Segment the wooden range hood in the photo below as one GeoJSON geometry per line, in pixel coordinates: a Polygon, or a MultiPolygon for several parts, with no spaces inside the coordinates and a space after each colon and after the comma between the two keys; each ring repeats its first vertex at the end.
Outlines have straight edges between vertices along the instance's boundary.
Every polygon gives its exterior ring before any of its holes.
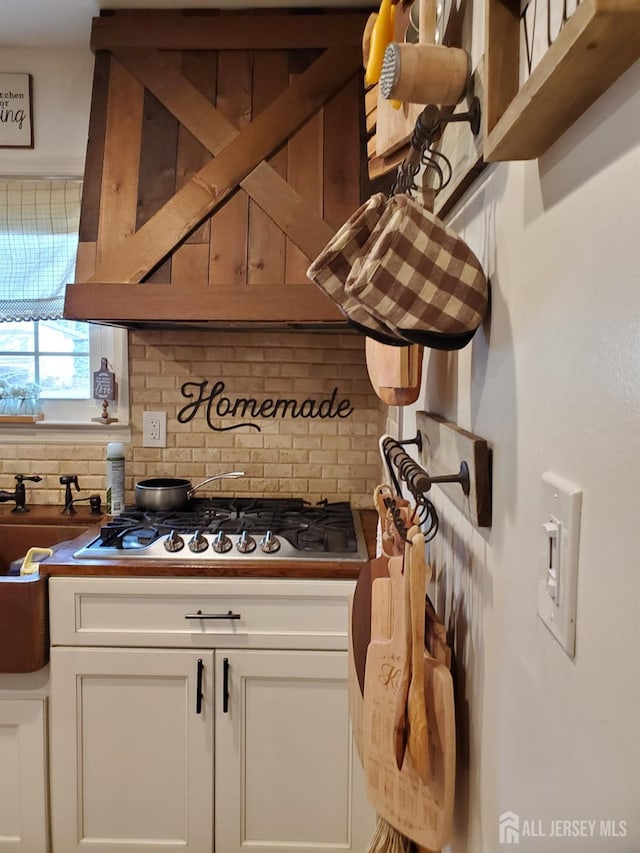
{"type": "Polygon", "coordinates": [[[361,40],[367,15],[359,11],[254,11],[232,13],[204,11],[115,11],[94,19],[91,38],[95,64],[76,274],[66,293],[64,317],[125,326],[242,326],[247,323],[278,327],[343,325],[344,317],[330,299],[305,277],[308,265],[369,192],[360,188],[364,151],[361,40]]]}

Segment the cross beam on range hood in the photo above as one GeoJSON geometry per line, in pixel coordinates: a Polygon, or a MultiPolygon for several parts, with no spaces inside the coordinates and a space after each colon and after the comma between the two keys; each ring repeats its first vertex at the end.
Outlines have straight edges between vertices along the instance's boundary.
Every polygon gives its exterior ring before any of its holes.
{"type": "Polygon", "coordinates": [[[366,16],[361,13],[177,15],[117,12],[95,20],[92,42],[96,58],[76,281],[66,289],[65,317],[124,325],[208,324],[343,325],[343,316],[331,300],[306,278],[306,268],[361,202],[360,177],[363,158],[361,36],[366,16]]]}

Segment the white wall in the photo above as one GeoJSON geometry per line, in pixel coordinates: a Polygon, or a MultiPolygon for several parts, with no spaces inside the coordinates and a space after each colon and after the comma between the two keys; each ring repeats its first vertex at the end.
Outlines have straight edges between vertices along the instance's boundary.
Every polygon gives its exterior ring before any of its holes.
{"type": "Polygon", "coordinates": [[[93,70],[93,55],[89,49],[12,49],[0,48],[0,71],[30,73],[33,78],[33,105],[34,149],[0,149],[0,175],[82,175],[84,170],[93,70]]]}
{"type": "Polygon", "coordinates": [[[434,411],[487,439],[493,449],[493,526],[476,532],[441,494],[438,499],[443,527],[431,546],[431,559],[440,578],[436,597],[455,636],[459,765],[453,852],[490,853],[504,849],[498,842],[498,815],[510,809],[550,834],[552,820],[626,819],[626,838],[522,838],[517,849],[534,853],[584,851],[627,853],[640,850],[640,274],[640,66],[638,62],[538,161],[493,166],[452,221],[484,262],[492,283],[492,314],[469,347],[454,355],[432,351],[426,362],[422,395],[417,405],[398,412],[403,438],[415,435],[415,409],[434,411]],[[568,658],[536,615],[536,583],[545,546],[539,520],[541,474],[548,469],[574,482],[583,489],[575,658],[568,658]]]}

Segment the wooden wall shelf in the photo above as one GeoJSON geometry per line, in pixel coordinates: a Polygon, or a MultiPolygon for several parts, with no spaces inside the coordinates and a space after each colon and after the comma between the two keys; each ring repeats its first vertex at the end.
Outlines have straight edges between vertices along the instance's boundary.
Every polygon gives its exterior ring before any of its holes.
{"type": "Polygon", "coordinates": [[[609,86],[640,57],[640,3],[636,0],[582,0],[523,85],[519,84],[520,0],[488,0],[485,37],[486,87],[484,107],[485,135],[483,156],[486,162],[533,159],[542,155],[609,86]]]}

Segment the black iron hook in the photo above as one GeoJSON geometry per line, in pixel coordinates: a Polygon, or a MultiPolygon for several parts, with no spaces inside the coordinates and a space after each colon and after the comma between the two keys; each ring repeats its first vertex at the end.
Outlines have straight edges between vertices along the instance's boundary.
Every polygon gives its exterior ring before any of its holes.
{"type": "Polygon", "coordinates": [[[447,123],[468,122],[474,136],[479,133],[481,122],[481,107],[479,98],[474,96],[470,99],[468,111],[462,112],[444,111],[435,104],[427,104],[417,118],[410,142],[410,150],[407,156],[398,167],[395,181],[389,195],[414,192],[418,189],[415,179],[421,164],[426,170],[431,169],[438,176],[438,183],[433,189],[436,194],[448,185],[453,176],[453,168],[451,162],[444,153],[433,148],[434,143],[447,123]]]}

